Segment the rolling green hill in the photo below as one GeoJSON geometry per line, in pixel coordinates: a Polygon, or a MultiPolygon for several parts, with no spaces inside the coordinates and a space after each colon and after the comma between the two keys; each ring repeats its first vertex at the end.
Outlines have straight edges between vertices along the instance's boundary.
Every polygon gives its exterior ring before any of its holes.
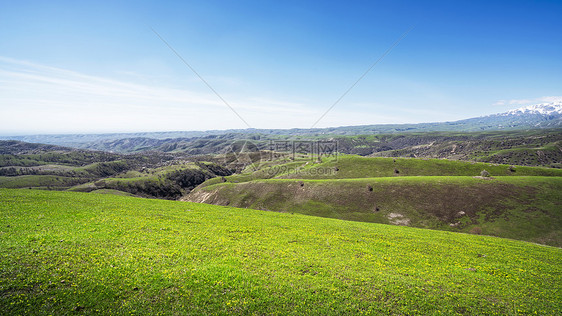
{"type": "Polygon", "coordinates": [[[558,168],[562,168],[562,131],[558,130],[514,132],[459,133],[434,133],[406,134],[401,137],[389,135],[384,143],[385,148],[379,146],[376,150],[364,153],[372,156],[381,157],[407,157],[430,158],[444,158],[460,160],[533,166],[542,166],[558,168]]]}
{"type": "Polygon", "coordinates": [[[557,248],[506,239],[395,226],[337,220],[293,214],[260,211],[182,202],[69,192],[0,189],[0,314],[261,314],[362,314],[413,315],[444,314],[473,315],[477,314],[502,315],[534,314],[553,315],[562,313],[560,286],[562,282],[562,251],[557,248]]]}
{"type": "Polygon", "coordinates": [[[230,176],[208,180],[185,197],[186,201],[260,209],[281,212],[290,212],[348,220],[382,223],[506,237],[562,247],[562,169],[487,164],[435,159],[369,158],[354,156],[343,156],[336,159],[326,159],[321,163],[296,161],[274,165],[264,165],[258,170],[230,176]],[[483,170],[489,172],[493,177],[479,177],[483,170]]]}
{"type": "Polygon", "coordinates": [[[120,191],[143,197],[154,198],[177,199],[208,179],[220,176],[230,175],[231,171],[213,163],[205,162],[198,162],[194,163],[186,163],[151,169],[145,169],[141,172],[135,170],[131,170],[98,180],[74,186],[68,189],[69,191],[86,192],[90,192],[96,190],[110,190],[108,192],[120,191]]]}
{"type": "Polygon", "coordinates": [[[221,183],[198,188],[186,197],[188,201],[283,212],[290,212],[348,220],[382,223],[461,232],[466,232],[512,238],[557,246],[562,246],[562,177],[501,177],[491,180],[460,177],[392,177],[330,180],[295,180],[281,179],[257,180],[241,183],[221,183]]]}
{"type": "Polygon", "coordinates": [[[562,169],[505,165],[497,164],[472,162],[438,159],[383,158],[374,158],[346,155],[335,158],[326,159],[321,163],[303,163],[299,168],[283,165],[271,167],[285,173],[275,176],[285,178],[322,179],[335,179],[358,178],[403,176],[478,176],[484,169],[494,176],[562,176],[562,169]]]}
{"type": "Polygon", "coordinates": [[[79,150],[49,145],[35,144],[12,141],[0,141],[0,187],[7,188],[29,188],[88,192],[96,190],[103,190],[119,194],[127,193],[138,196],[176,199],[207,179],[218,176],[231,175],[231,171],[214,163],[184,160],[181,156],[176,156],[167,154],[147,153],[140,155],[124,155],[102,152],[79,150]]]}
{"type": "Polygon", "coordinates": [[[298,179],[344,179],[382,177],[417,176],[479,176],[484,169],[493,176],[562,176],[562,169],[508,165],[440,159],[385,158],[377,157],[363,157],[355,155],[340,155],[336,157],[322,158],[320,163],[315,159],[298,158],[294,159],[284,158],[271,161],[263,160],[250,165],[239,173],[227,177],[211,179],[201,185],[205,186],[225,182],[238,183],[261,179],[283,178],[298,179]]]}

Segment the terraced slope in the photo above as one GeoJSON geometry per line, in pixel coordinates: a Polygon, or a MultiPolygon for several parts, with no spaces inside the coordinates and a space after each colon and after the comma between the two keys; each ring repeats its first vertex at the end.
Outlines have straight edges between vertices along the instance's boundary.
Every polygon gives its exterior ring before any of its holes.
{"type": "Polygon", "coordinates": [[[414,315],[443,314],[474,315],[478,314],[499,315],[535,314],[554,315],[562,313],[560,286],[562,282],[562,251],[558,248],[505,239],[377,224],[336,220],[324,218],[182,202],[69,192],[0,189],[0,314],[219,314],[359,314],[414,315]]]}

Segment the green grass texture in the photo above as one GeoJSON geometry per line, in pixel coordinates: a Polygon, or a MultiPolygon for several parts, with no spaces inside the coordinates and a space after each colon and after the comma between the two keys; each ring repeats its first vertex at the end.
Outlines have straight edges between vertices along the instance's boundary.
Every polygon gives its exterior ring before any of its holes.
{"type": "Polygon", "coordinates": [[[307,216],[191,203],[86,193],[0,188],[0,315],[40,314],[68,314],[199,315],[203,314],[296,315],[310,314],[327,315],[343,314],[400,315],[521,315],[525,314],[556,315],[561,313],[562,251],[558,248],[500,238],[307,216]]]}

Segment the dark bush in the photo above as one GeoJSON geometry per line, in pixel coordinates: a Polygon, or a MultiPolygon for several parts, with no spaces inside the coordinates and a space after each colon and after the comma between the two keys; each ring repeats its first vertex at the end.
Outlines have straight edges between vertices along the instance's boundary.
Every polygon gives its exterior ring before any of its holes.
{"type": "Polygon", "coordinates": [[[482,229],[479,227],[473,227],[470,231],[471,234],[475,234],[478,235],[482,234],[482,229]]]}

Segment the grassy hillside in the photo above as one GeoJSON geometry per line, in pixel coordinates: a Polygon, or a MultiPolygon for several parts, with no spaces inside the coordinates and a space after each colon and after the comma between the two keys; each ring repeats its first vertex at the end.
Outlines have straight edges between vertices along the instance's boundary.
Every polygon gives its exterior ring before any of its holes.
{"type": "MultiPolygon", "coordinates": [[[[390,157],[446,158],[450,159],[533,166],[542,166],[562,168],[562,131],[558,130],[537,130],[502,132],[463,133],[412,133],[400,135],[389,135],[379,136],[381,141],[377,144],[369,144],[368,135],[365,139],[367,145],[365,150],[356,152],[366,155],[390,157]]],[[[351,141],[360,140],[361,136],[351,137],[351,141]]]]}
{"type": "Polygon", "coordinates": [[[106,152],[101,152],[81,150],[49,145],[32,143],[27,143],[15,141],[0,141],[0,167],[13,166],[37,166],[51,164],[55,164],[75,166],[80,166],[96,162],[107,161],[113,161],[119,159],[119,155],[106,152]]]}
{"type": "Polygon", "coordinates": [[[120,173],[112,177],[108,177],[87,183],[77,185],[68,189],[69,191],[86,192],[97,190],[110,190],[106,192],[120,191],[143,197],[152,197],[170,199],[177,199],[208,179],[220,176],[230,175],[231,171],[213,163],[203,162],[187,163],[150,169],[143,169],[142,171],[130,170],[126,172],[120,173]]]}
{"type": "Polygon", "coordinates": [[[492,176],[549,176],[562,177],[562,169],[497,164],[438,159],[393,158],[373,157],[365,157],[353,155],[341,155],[337,157],[322,158],[320,162],[315,160],[300,158],[293,161],[286,158],[273,161],[263,161],[250,166],[240,173],[221,179],[212,179],[203,186],[224,182],[238,183],[261,179],[283,178],[294,179],[346,179],[384,177],[419,176],[479,176],[484,169],[492,176]]]}
{"type": "MultiPolygon", "coordinates": [[[[435,129],[431,132],[433,124],[426,125],[422,128],[407,127],[398,125],[344,127],[338,128],[299,130],[254,130],[191,132],[151,133],[96,135],[62,135],[15,137],[27,141],[67,145],[80,148],[126,153],[147,153],[147,151],[174,154],[200,155],[225,153],[237,141],[249,140],[261,150],[267,150],[275,141],[335,141],[340,153],[392,157],[445,158],[452,159],[522,165],[562,168],[562,133],[560,127],[549,129],[536,129],[511,130],[483,131],[479,129],[471,132],[460,132],[455,122],[440,133],[435,129]]],[[[0,141],[0,153],[31,153],[48,150],[58,150],[62,147],[9,141],[0,141]]],[[[3,158],[0,154],[0,167],[3,158]]]]}
{"type": "MultiPolygon", "coordinates": [[[[63,190],[73,187],[86,188],[91,191],[99,188],[86,184],[110,177],[115,177],[124,173],[157,168],[166,165],[178,164],[187,165],[187,161],[178,161],[180,157],[167,154],[149,153],[141,155],[122,155],[104,152],[80,150],[49,145],[28,143],[13,141],[0,141],[0,187],[11,188],[33,188],[63,190]]],[[[106,189],[104,186],[98,189],[106,189]]]]}
{"type": "Polygon", "coordinates": [[[259,180],[242,183],[221,183],[198,188],[185,198],[190,201],[284,212],[290,212],[349,220],[390,224],[499,236],[558,246],[562,246],[562,177],[497,177],[491,180],[468,177],[398,177],[328,180],[295,180],[281,179],[259,180]]]}
{"type": "Polygon", "coordinates": [[[423,315],[440,313],[465,315],[486,314],[508,315],[527,314],[553,315],[562,313],[560,286],[562,282],[562,250],[555,248],[505,239],[377,224],[343,221],[323,218],[181,202],[67,192],[0,189],[0,314],[129,314],[310,314],[368,314],[423,315]]]}
{"type": "Polygon", "coordinates": [[[217,176],[230,175],[231,171],[216,164],[203,162],[189,162],[174,156],[162,154],[124,155],[71,149],[49,145],[33,144],[11,141],[4,142],[0,141],[0,187],[7,188],[27,188],[80,191],[85,192],[97,190],[104,190],[118,194],[129,193],[137,196],[176,199],[207,179],[217,176]]]}
{"type": "Polygon", "coordinates": [[[30,188],[53,189],[65,189],[78,184],[88,181],[87,179],[49,175],[26,175],[22,176],[5,177],[0,176],[0,187],[5,188],[30,188]]]}
{"type": "Polygon", "coordinates": [[[308,160],[282,160],[264,163],[258,166],[258,171],[248,167],[245,173],[208,180],[183,199],[189,201],[284,212],[290,212],[349,220],[383,223],[462,232],[470,232],[512,238],[558,246],[562,246],[562,170],[549,168],[491,164],[438,159],[391,158],[371,158],[347,155],[325,159],[319,162],[308,160]],[[480,173],[486,169],[492,178],[480,179],[480,173]]]}
{"type": "MultiPolygon", "coordinates": [[[[517,166],[438,159],[387,158],[373,158],[345,155],[336,158],[324,159],[324,163],[317,163],[305,165],[300,169],[292,168],[285,168],[288,172],[284,175],[280,175],[276,177],[287,178],[320,179],[337,179],[406,176],[478,176],[484,170],[488,171],[492,176],[562,176],[562,170],[549,168],[517,166]]],[[[283,165],[273,168],[284,169],[283,165]]]]}

